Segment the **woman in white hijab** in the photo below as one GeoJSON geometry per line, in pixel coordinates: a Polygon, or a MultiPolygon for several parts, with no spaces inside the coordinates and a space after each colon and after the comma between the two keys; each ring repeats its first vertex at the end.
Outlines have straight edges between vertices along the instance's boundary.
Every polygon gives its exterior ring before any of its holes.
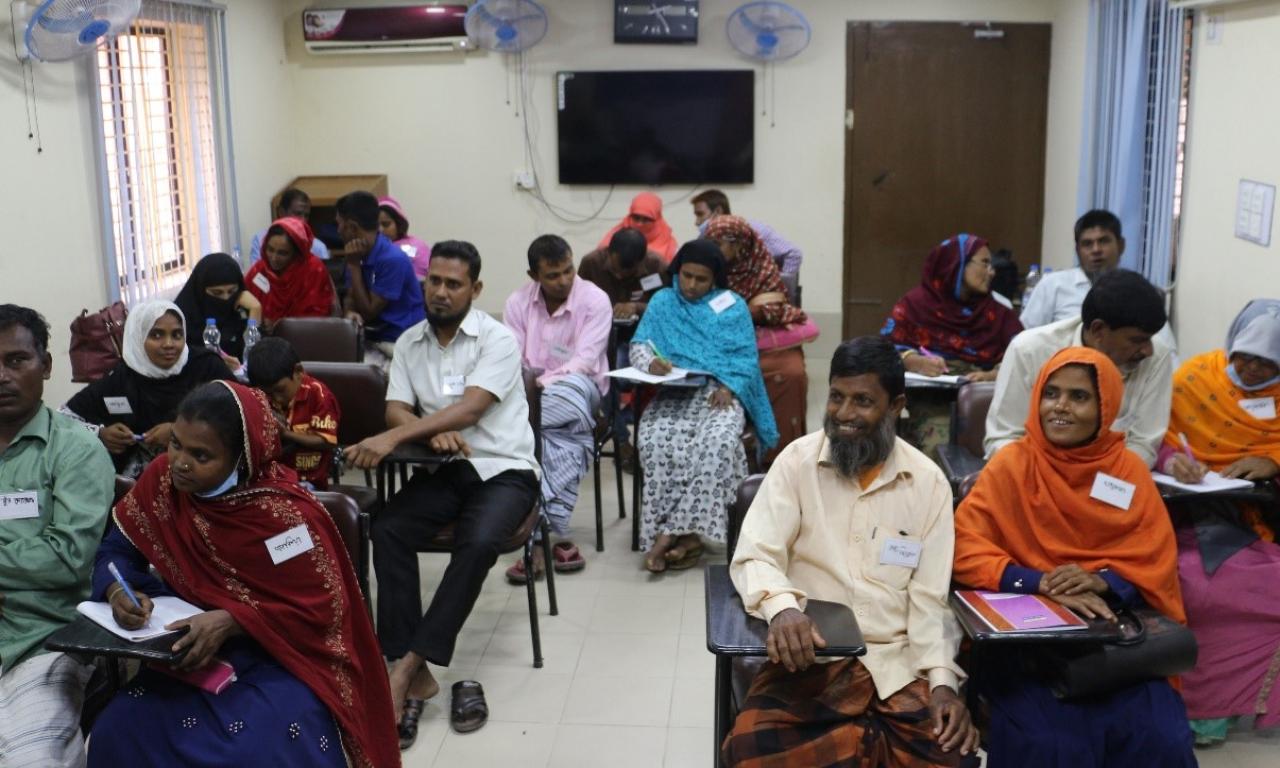
{"type": "Polygon", "coordinates": [[[200,346],[188,347],[183,314],[176,304],[163,300],[152,300],[133,307],[125,323],[123,345],[123,360],[103,378],[88,385],[68,401],[60,410],[91,425],[112,456],[118,473],[135,478],[153,457],[166,448],[169,438],[169,428],[178,404],[186,394],[199,385],[210,381],[230,378],[229,372],[219,357],[200,346]]]}

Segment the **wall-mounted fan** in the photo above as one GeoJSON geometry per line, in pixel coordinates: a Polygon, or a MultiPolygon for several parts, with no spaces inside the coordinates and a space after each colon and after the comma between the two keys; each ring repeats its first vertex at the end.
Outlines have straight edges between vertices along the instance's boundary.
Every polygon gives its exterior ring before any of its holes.
{"type": "Polygon", "coordinates": [[[548,31],[548,20],[546,12],[540,5],[532,0],[479,0],[467,12],[464,22],[466,32],[481,48],[506,53],[516,53],[527,50],[543,39],[548,31]]]}
{"type": "Polygon", "coordinates": [[[45,0],[38,2],[16,0],[11,3],[15,37],[15,45],[20,59],[33,58],[42,62],[65,61],[95,50],[104,40],[125,30],[140,11],[141,0],[45,0]]]}
{"type": "Polygon", "coordinates": [[[811,27],[804,15],[797,9],[784,2],[763,1],[744,4],[731,13],[728,19],[726,29],[730,44],[741,53],[751,58],[768,62],[776,62],[794,57],[806,48],[811,38],[811,27]]]}

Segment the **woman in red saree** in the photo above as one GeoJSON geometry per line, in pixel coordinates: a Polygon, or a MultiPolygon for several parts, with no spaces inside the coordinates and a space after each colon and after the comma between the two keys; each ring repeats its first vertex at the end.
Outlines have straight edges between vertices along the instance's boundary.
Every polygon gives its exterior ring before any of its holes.
{"type": "Polygon", "coordinates": [[[204,611],[165,626],[188,631],[173,643],[184,655],[169,671],[145,667],[105,709],[92,730],[89,766],[350,766],[378,768],[401,765],[386,672],[356,577],[337,529],[323,507],[297,483],[294,473],[276,460],[280,450],[278,428],[263,393],[225,381],[196,388],[179,407],[168,452],[154,460],[112,514],[114,523],[97,555],[93,579],[93,599],[109,601],[118,624],[135,629],[149,621],[155,596],[174,595],[204,611]],[[237,679],[217,695],[169,674],[204,669],[215,658],[232,664],[237,679]],[[113,562],[139,599],[137,608],[108,572],[113,562]]]}
{"type": "Polygon", "coordinates": [[[272,223],[263,240],[262,259],[254,263],[245,276],[245,288],[261,302],[264,326],[269,331],[278,320],[287,317],[329,317],[336,306],[334,288],[324,263],[311,252],[314,236],[310,227],[304,220],[297,218],[281,218],[272,223]]]}

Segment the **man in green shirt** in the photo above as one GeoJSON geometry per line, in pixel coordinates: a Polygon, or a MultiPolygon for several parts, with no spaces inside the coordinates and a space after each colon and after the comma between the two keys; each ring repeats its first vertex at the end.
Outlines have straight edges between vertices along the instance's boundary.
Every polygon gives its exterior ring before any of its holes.
{"type": "Polygon", "coordinates": [[[0,766],[82,766],[85,758],[79,720],[84,685],[92,671],[65,654],[43,652],[44,639],[74,618],[76,604],[89,595],[92,560],[102,536],[113,496],[113,465],[103,445],[82,425],[52,411],[42,403],[44,381],[50,377],[49,330],[42,316],[30,309],[8,304],[0,305],[0,766]]]}

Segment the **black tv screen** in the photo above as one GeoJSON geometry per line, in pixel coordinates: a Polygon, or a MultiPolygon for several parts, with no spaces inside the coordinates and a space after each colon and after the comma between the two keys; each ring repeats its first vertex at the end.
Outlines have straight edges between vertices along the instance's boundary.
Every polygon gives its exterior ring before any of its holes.
{"type": "Polygon", "coordinates": [[[754,72],[750,70],[665,70],[661,71],[616,71],[558,72],[557,77],[559,179],[562,184],[655,184],[753,183],[754,119],[754,72]]]}

